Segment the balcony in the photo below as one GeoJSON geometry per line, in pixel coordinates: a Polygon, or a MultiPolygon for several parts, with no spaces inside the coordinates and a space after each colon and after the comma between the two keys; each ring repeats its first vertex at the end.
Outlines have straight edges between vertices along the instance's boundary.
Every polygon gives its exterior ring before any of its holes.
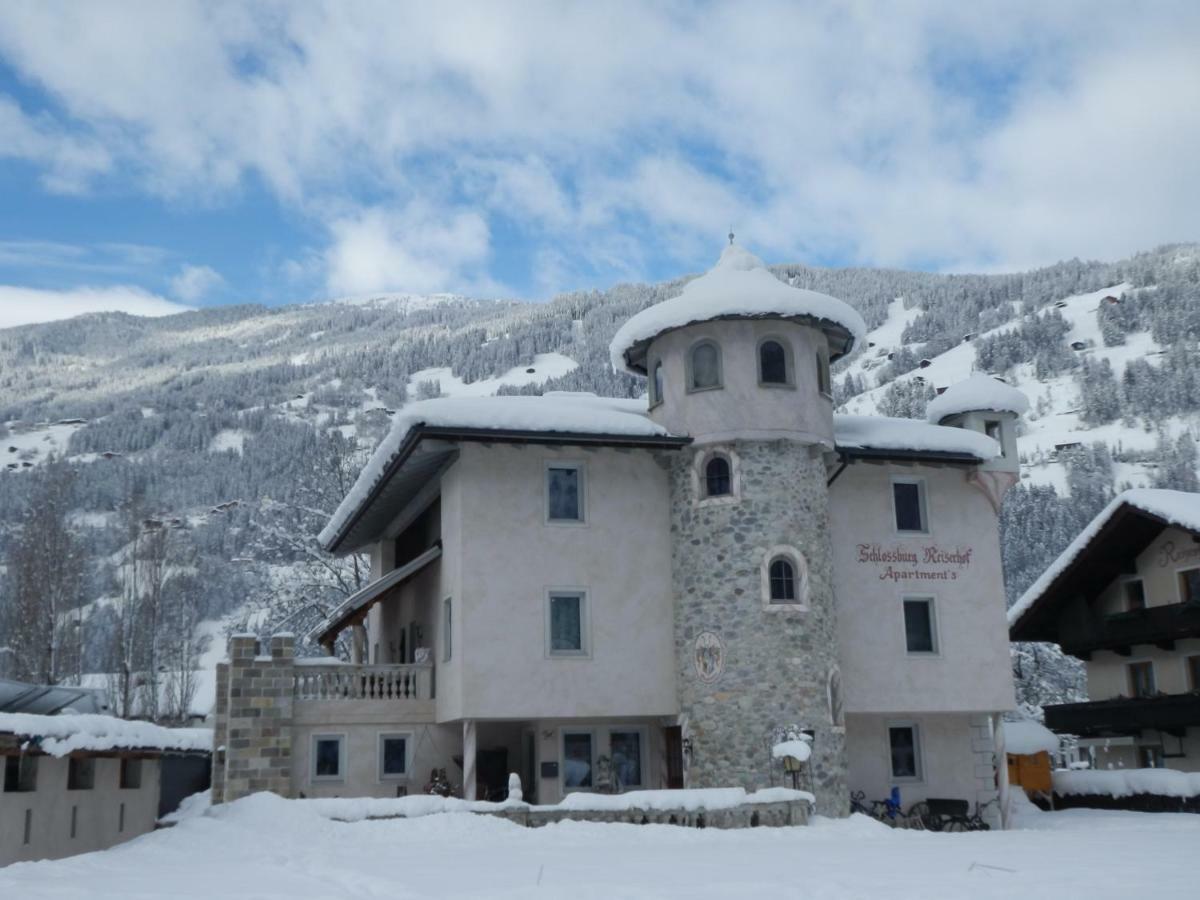
{"type": "Polygon", "coordinates": [[[294,671],[294,697],[296,701],[375,702],[383,704],[410,701],[429,701],[433,699],[433,663],[401,665],[351,665],[339,663],[298,664],[294,671]]]}
{"type": "Polygon", "coordinates": [[[1146,698],[1118,698],[1110,700],[1048,706],[1044,708],[1046,726],[1057,733],[1073,734],[1081,737],[1135,735],[1146,729],[1153,729],[1181,736],[1186,728],[1200,728],[1200,691],[1187,694],[1160,695],[1146,698]]]}
{"type": "Polygon", "coordinates": [[[1060,626],[1060,642],[1065,653],[1087,660],[1093,651],[1103,649],[1129,655],[1133,644],[1155,645],[1172,650],[1174,640],[1200,636],[1200,604],[1192,603],[1165,604],[1103,617],[1089,617],[1082,621],[1069,622],[1063,621],[1060,626]]]}

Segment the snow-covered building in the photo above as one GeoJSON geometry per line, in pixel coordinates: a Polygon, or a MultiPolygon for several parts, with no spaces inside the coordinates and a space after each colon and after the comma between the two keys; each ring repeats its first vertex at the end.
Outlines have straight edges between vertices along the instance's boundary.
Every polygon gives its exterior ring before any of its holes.
{"type": "Polygon", "coordinates": [[[56,715],[0,712],[0,759],[4,765],[0,805],[0,867],[15,861],[54,858],[103,849],[153,830],[160,815],[175,809],[183,796],[208,785],[208,761],[213,739],[210,729],[174,729],[97,714],[67,713],[56,715]]]}
{"type": "Polygon", "coordinates": [[[1136,489],[1121,493],[1096,517],[1016,603],[1009,614],[1012,640],[1054,642],[1086,664],[1088,701],[1045,707],[1045,722],[1055,732],[1080,736],[1082,746],[1094,748],[1098,768],[1169,768],[1200,773],[1200,494],[1168,490],[1136,489]]]}
{"type": "Polygon", "coordinates": [[[771,748],[791,731],[812,737],[806,775],[822,812],[845,814],[851,789],[882,798],[899,785],[906,804],[930,796],[985,801],[997,795],[998,714],[1013,707],[997,520],[999,497],[1016,480],[1015,423],[1026,404],[1021,394],[991,378],[943,393],[935,422],[834,415],[829,366],[863,340],[866,325],[854,309],[840,300],[783,283],[742,247],[730,245],[715,268],[622,325],[609,348],[614,367],[648,378],[648,400],[621,400],[574,394],[435,399],[407,405],[320,537],[332,553],[370,552],[372,581],[332,613],[313,637],[328,647],[349,629],[354,660],[293,660],[292,637],[276,636],[267,651],[249,635],[232,639],[230,660],[218,670],[215,796],[219,801],[262,789],[307,796],[388,795],[421,789],[433,769],[444,769],[467,798],[502,793],[510,770],[522,774],[526,798],[549,804],[579,790],[768,785],[783,774],[771,748]]]}

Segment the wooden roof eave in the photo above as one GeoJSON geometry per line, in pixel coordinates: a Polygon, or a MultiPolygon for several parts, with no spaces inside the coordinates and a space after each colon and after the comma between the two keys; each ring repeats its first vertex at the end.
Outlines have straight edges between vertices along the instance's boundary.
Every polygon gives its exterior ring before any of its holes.
{"type": "Polygon", "coordinates": [[[1112,512],[1107,520],[1076,556],[1051,582],[1010,627],[1010,639],[1016,641],[1040,641],[1057,642],[1057,612],[1075,597],[1102,589],[1121,574],[1125,561],[1142,553],[1164,529],[1179,526],[1162,517],[1124,502],[1112,512]],[[1133,520],[1140,520],[1150,526],[1128,536],[1121,537],[1122,529],[1128,529],[1133,520]],[[1110,542],[1116,545],[1111,553],[1103,553],[1104,545],[1110,542]]]}

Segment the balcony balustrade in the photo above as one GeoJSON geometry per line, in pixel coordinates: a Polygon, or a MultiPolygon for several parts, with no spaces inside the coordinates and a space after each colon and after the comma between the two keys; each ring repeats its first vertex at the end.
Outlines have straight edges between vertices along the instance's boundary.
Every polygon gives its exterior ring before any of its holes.
{"type": "Polygon", "coordinates": [[[351,665],[334,663],[328,664],[298,665],[294,671],[294,696],[297,701],[370,701],[391,702],[411,700],[430,700],[433,696],[433,664],[381,665],[351,665]]]}

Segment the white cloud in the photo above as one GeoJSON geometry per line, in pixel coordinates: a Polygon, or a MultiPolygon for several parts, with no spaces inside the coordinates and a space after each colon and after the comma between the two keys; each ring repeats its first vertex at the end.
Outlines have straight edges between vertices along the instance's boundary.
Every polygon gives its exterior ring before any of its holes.
{"type": "Polygon", "coordinates": [[[170,280],[170,293],[172,297],[185,302],[194,302],[225,284],[224,278],[215,270],[209,266],[185,264],[176,276],[170,280]]]}
{"type": "Polygon", "coordinates": [[[135,287],[126,286],[88,287],[59,291],[0,285],[0,329],[35,323],[65,319],[89,313],[118,311],[140,316],[162,316],[187,311],[188,307],[174,303],[135,287]]]}
{"type": "Polygon", "coordinates": [[[374,208],[334,221],[330,227],[332,241],[325,255],[328,291],[337,296],[389,290],[420,292],[436,292],[458,287],[485,293],[494,293],[497,287],[482,276],[473,282],[468,280],[470,271],[486,261],[489,251],[489,230],[485,220],[475,212],[438,213],[417,203],[399,212],[374,208]]]}
{"type": "Polygon", "coordinates": [[[49,185],[71,190],[116,170],[156,195],[218,203],[250,176],[261,181],[292,210],[327,227],[324,281],[335,290],[466,288],[484,283],[501,218],[523,230],[536,279],[571,278],[593,267],[623,230],[659,241],[642,249],[649,259],[678,258],[686,268],[709,260],[729,224],[772,258],[836,257],[881,264],[1027,265],[1073,255],[1114,257],[1166,240],[1200,238],[1200,181],[1192,174],[1200,142],[1200,6],[1189,0],[1095,8],[1086,1],[874,4],[780,3],[683,5],[478,2],[449,14],[438,4],[397,5],[386,0],[237,6],[182,1],[168,4],[0,4],[0,53],[17,73],[55,97],[56,119],[33,119],[0,97],[0,118],[17,136],[8,152],[39,162],[49,185]]]}

